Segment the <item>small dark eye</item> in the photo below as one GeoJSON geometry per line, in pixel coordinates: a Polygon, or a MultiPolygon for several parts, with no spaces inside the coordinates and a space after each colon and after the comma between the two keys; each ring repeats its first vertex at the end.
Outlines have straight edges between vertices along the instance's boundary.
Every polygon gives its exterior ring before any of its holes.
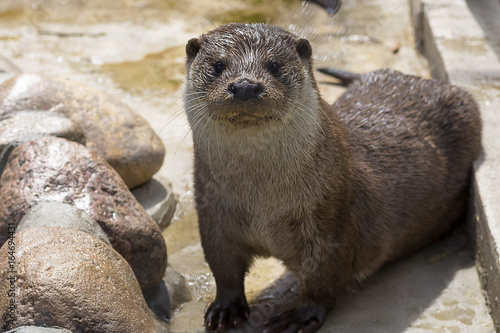
{"type": "Polygon", "coordinates": [[[213,68],[214,68],[214,71],[216,75],[220,75],[224,70],[225,68],[224,64],[220,61],[219,61],[217,62],[216,62],[213,68]]]}
{"type": "Polygon", "coordinates": [[[275,62],[271,62],[270,64],[269,62],[268,69],[269,71],[272,75],[277,76],[281,74],[281,69],[280,65],[275,62]]]}

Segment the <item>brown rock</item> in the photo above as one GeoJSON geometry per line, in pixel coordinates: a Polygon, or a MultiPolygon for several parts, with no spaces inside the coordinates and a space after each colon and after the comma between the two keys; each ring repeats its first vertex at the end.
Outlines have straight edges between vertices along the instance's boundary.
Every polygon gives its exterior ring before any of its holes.
{"type": "Polygon", "coordinates": [[[72,333],[72,332],[66,329],[56,328],[51,328],[35,326],[21,326],[9,331],[4,333],[72,333]]]}
{"type": "Polygon", "coordinates": [[[20,326],[6,332],[4,333],[72,333],[72,332],[66,329],[57,328],[53,328],[34,326],[20,326]]]}
{"type": "Polygon", "coordinates": [[[39,74],[20,74],[0,85],[0,118],[8,113],[23,110],[31,110],[60,112],[79,124],[83,130],[87,139],[87,147],[102,154],[108,162],[121,176],[130,189],[149,180],[162,165],[165,152],[164,147],[160,139],[145,120],[129,107],[106,94],[96,89],[77,82],[58,78],[53,78],[39,74]]]}
{"type": "Polygon", "coordinates": [[[109,246],[112,246],[106,234],[95,220],[83,211],[70,204],[58,202],[44,201],[38,201],[28,210],[17,226],[16,233],[29,228],[42,226],[59,227],[69,228],[83,231],[99,239],[109,246]]]}
{"type": "Polygon", "coordinates": [[[8,223],[18,224],[29,208],[37,202],[43,200],[69,203],[84,211],[98,223],[107,235],[112,245],[130,264],[145,295],[149,294],[161,280],[166,268],[166,247],[160,229],[135,199],[119,176],[100,155],[87,149],[83,145],[60,138],[46,137],[28,142],[14,149],[9,158],[5,169],[0,179],[0,245],[6,241],[8,223]]]}
{"type": "Polygon", "coordinates": [[[6,114],[0,118],[0,174],[2,173],[7,159],[14,148],[21,144],[43,136],[54,136],[66,138],[75,142],[85,143],[85,136],[80,126],[67,117],[59,113],[46,112],[20,111],[18,112],[11,112],[6,114]]]}
{"type": "Polygon", "coordinates": [[[46,136],[53,136],[62,137],[80,143],[85,143],[85,137],[80,125],[76,123],[63,114],[48,112],[19,111],[6,114],[4,118],[0,118],[0,150],[8,144],[14,142],[23,142],[30,141],[25,137],[32,138],[46,136]]]}
{"type": "Polygon", "coordinates": [[[21,111],[17,112],[9,112],[0,118],[0,176],[2,173],[8,158],[13,149],[23,143],[45,136],[56,136],[85,144],[85,136],[80,126],[69,118],[59,113],[51,112],[21,111]]]}
{"type": "Polygon", "coordinates": [[[3,330],[25,325],[48,326],[55,326],[68,329],[74,332],[154,332],[154,324],[134,274],[125,260],[113,249],[93,236],[78,230],[55,227],[32,227],[14,235],[12,247],[15,258],[13,262],[15,273],[10,273],[9,253],[9,243],[0,249],[0,293],[5,300],[14,300],[15,308],[12,313],[4,302],[0,303],[0,322],[4,323],[3,330]]]}

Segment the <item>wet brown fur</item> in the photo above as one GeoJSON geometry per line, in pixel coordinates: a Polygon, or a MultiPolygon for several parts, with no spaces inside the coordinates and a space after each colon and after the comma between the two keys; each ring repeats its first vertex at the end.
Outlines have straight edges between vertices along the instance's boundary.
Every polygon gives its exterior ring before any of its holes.
{"type": "MultiPolygon", "coordinates": [[[[465,209],[470,169],[480,151],[481,124],[477,105],[469,94],[444,82],[424,79],[390,70],[380,70],[359,76],[332,106],[321,100],[313,75],[309,43],[282,29],[266,25],[245,25],[234,24],[221,27],[187,43],[186,111],[193,131],[195,196],[203,249],[217,282],[217,299],[208,311],[207,328],[218,327],[209,320],[222,320],[223,314],[214,315],[214,307],[229,309],[236,324],[246,317],[246,301],[241,299],[244,276],[254,256],[273,256],[279,258],[301,281],[303,304],[311,304],[330,309],[338,292],[367,277],[385,263],[420,247],[443,234],[465,209]],[[242,78],[259,82],[266,88],[264,94],[251,102],[234,101],[227,91],[228,84],[242,78]],[[269,74],[268,65],[270,59],[281,64],[283,77],[277,78],[269,74]],[[213,66],[217,61],[225,62],[224,73],[214,77],[213,66]]],[[[230,322],[218,326],[222,330],[234,325],[230,322]]]]}

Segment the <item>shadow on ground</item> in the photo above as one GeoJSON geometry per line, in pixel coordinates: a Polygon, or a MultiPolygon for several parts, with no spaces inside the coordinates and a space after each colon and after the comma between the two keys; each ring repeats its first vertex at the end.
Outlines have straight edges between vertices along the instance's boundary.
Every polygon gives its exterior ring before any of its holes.
{"type": "Polygon", "coordinates": [[[467,0],[467,4],[471,12],[483,31],[490,45],[500,60],[500,36],[497,31],[500,31],[500,3],[496,0],[467,0]]]}
{"type": "MultiPolygon", "coordinates": [[[[454,283],[456,274],[475,274],[473,252],[464,226],[459,226],[450,235],[412,255],[386,265],[378,272],[356,288],[355,292],[351,294],[345,292],[339,297],[336,307],[330,314],[320,332],[365,332],[378,333],[403,332],[413,329],[427,329],[439,331],[439,322],[447,322],[446,326],[450,329],[450,320],[457,321],[457,329],[460,329],[460,320],[469,325],[474,316],[474,304],[459,304],[457,299],[464,301],[463,296],[459,299],[456,294],[471,292],[466,283],[454,283]],[[424,309],[426,318],[421,318],[424,309]],[[434,308],[431,312],[425,309],[434,308]],[[436,326],[432,327],[433,319],[436,326]],[[442,295],[448,293],[449,297],[442,295]]],[[[256,332],[261,331],[266,320],[284,310],[294,306],[298,301],[299,289],[296,278],[290,273],[285,273],[281,278],[255,298],[251,305],[251,315],[246,325],[238,332],[256,332]]]]}

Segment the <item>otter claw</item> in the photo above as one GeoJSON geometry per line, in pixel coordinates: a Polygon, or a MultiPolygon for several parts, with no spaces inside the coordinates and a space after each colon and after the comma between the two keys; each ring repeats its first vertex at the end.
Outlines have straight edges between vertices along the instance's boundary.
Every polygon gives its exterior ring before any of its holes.
{"type": "Polygon", "coordinates": [[[243,325],[244,321],[248,319],[249,315],[249,309],[245,300],[238,300],[238,299],[231,302],[221,302],[215,301],[208,306],[205,311],[205,326],[206,330],[215,330],[218,332],[224,332],[232,328],[239,328],[243,325]]]}

